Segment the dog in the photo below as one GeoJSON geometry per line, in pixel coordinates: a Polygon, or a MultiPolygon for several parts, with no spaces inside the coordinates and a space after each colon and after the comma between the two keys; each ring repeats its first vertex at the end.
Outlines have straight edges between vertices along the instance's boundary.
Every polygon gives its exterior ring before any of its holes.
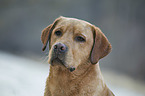
{"type": "Polygon", "coordinates": [[[43,44],[43,49],[42,47],[43,52],[46,48],[48,44],[49,46],[49,54],[48,63],[50,64],[50,68],[49,75],[46,81],[46,85],[45,89],[44,96],[115,96],[109,89],[106,85],[104,81],[100,70],[98,61],[110,53],[112,47],[105,35],[103,34],[99,28],[83,20],[81,20],[73,18],[63,17],[62,16],[58,18],[51,24],[42,31],[41,40],[43,44]]]}

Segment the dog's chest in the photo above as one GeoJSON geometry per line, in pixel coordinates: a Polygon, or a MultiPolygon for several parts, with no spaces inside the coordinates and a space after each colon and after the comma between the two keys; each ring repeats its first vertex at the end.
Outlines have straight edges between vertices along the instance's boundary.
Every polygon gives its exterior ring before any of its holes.
{"type": "Polygon", "coordinates": [[[52,82],[54,83],[51,82],[49,85],[50,90],[53,95],[51,96],[75,96],[73,95],[77,96],[77,93],[78,95],[80,91],[80,87],[79,86],[81,85],[74,83],[71,82],[73,81],[64,81],[66,80],[63,81],[59,79],[60,80],[56,80],[52,82]]]}
{"type": "Polygon", "coordinates": [[[59,82],[58,79],[54,79],[56,80],[52,80],[54,81],[50,83],[49,86],[52,96],[95,96],[93,95],[95,92],[96,87],[95,89],[94,86],[94,85],[87,84],[84,82],[78,81],[80,82],[74,81],[76,80],[72,81],[67,81],[59,79],[59,82]],[[95,90],[92,90],[93,89],[95,90]]]}

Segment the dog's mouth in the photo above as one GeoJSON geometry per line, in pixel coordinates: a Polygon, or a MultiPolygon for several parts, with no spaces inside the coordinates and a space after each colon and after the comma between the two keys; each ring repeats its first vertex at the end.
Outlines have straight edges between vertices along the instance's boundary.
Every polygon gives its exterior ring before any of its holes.
{"type": "Polygon", "coordinates": [[[62,66],[68,69],[69,71],[70,69],[70,72],[74,71],[76,69],[73,67],[68,67],[63,60],[62,60],[57,57],[55,58],[53,58],[51,62],[51,64],[52,66],[57,65],[62,66]]]}
{"type": "Polygon", "coordinates": [[[63,65],[64,66],[65,65],[64,61],[60,59],[57,57],[55,59],[54,57],[51,61],[51,65],[63,65]]]}

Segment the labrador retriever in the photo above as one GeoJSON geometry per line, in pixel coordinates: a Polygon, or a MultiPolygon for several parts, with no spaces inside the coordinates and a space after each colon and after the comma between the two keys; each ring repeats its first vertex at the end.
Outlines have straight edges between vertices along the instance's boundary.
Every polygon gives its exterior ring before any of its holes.
{"type": "Polygon", "coordinates": [[[109,54],[111,50],[111,45],[106,37],[101,31],[99,28],[85,21],[73,18],[69,18],[60,16],[62,17],[57,18],[52,24],[51,24],[42,31],[41,39],[43,44],[43,51],[45,50],[48,44],[49,44],[49,57],[48,62],[50,65],[50,70],[49,75],[46,82],[46,86],[44,96],[114,96],[114,95],[109,89],[106,85],[104,81],[100,70],[98,61],[102,58],[109,54]]]}

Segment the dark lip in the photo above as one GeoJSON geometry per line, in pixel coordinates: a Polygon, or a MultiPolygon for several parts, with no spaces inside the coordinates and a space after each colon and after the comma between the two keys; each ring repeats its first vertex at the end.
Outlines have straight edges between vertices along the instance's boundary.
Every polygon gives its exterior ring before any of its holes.
{"type": "Polygon", "coordinates": [[[62,60],[57,57],[55,58],[52,59],[52,64],[53,66],[55,61],[59,63],[64,66],[65,66],[65,63],[62,61],[64,60],[62,60]]]}
{"type": "Polygon", "coordinates": [[[65,64],[65,62],[62,62],[64,61],[57,57],[55,58],[53,58],[51,62],[51,65],[54,66],[55,64],[54,63],[56,63],[57,66],[58,65],[62,66],[66,68],[71,72],[73,72],[75,69],[75,67],[72,67],[68,68],[65,64]],[[57,63],[57,62],[58,62],[59,63],[57,63]]]}

